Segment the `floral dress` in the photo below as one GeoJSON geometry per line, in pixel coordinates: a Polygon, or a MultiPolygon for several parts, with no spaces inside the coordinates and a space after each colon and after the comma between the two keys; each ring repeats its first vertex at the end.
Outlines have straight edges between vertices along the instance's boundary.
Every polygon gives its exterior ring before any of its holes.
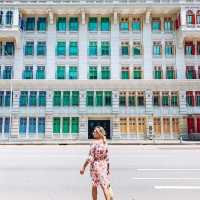
{"type": "Polygon", "coordinates": [[[91,144],[89,153],[89,157],[90,169],[90,173],[92,180],[92,185],[96,186],[97,187],[100,185],[105,188],[109,188],[108,187],[110,183],[110,179],[109,166],[108,146],[108,145],[103,143],[97,142],[95,142],[91,144]]]}

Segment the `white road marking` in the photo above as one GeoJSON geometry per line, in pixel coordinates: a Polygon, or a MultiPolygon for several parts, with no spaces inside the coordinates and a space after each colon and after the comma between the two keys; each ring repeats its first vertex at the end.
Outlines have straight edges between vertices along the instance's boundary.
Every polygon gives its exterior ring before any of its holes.
{"type": "Polygon", "coordinates": [[[164,189],[165,190],[169,190],[167,189],[172,190],[200,190],[200,186],[154,186],[154,189],[160,190],[164,189]]]}
{"type": "Polygon", "coordinates": [[[200,168],[148,168],[150,169],[144,168],[140,168],[142,169],[137,169],[137,171],[200,171],[200,168]]]}
{"type": "Polygon", "coordinates": [[[189,177],[176,177],[178,178],[174,177],[134,177],[131,179],[140,180],[200,180],[200,177],[193,177],[195,178],[189,177]]]}

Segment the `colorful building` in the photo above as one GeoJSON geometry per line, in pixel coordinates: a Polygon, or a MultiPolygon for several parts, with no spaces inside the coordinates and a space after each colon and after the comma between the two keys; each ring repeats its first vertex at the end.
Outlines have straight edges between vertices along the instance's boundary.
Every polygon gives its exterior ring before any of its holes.
{"type": "Polygon", "coordinates": [[[104,126],[107,132],[107,137],[113,139],[121,139],[125,138],[138,139],[154,138],[159,139],[177,139],[181,136],[188,138],[197,138],[200,134],[200,2],[196,0],[128,0],[124,1],[118,0],[82,0],[1,0],[0,11],[0,132],[1,140],[10,138],[31,140],[38,139],[44,140],[65,139],[86,139],[90,138],[94,126],[98,124],[104,126]]]}

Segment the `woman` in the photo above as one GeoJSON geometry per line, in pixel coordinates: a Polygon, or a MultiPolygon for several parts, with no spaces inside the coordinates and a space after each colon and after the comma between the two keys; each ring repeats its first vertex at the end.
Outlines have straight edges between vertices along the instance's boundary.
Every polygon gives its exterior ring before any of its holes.
{"type": "Polygon", "coordinates": [[[100,185],[103,191],[106,200],[112,200],[112,198],[110,194],[110,174],[109,163],[108,150],[108,146],[106,140],[105,131],[103,127],[99,126],[96,126],[94,130],[93,135],[95,139],[93,143],[91,144],[90,148],[89,155],[80,171],[80,174],[83,175],[86,168],[89,163],[90,163],[90,173],[92,180],[92,194],[93,200],[97,200],[97,187],[100,185]]]}

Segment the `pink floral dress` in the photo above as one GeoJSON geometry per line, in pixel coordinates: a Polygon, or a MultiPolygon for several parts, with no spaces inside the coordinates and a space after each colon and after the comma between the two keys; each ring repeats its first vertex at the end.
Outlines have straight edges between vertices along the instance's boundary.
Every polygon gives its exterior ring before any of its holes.
{"type": "Polygon", "coordinates": [[[90,172],[90,173],[92,180],[92,185],[93,185],[97,187],[100,185],[105,188],[109,188],[108,187],[110,183],[110,179],[109,166],[108,146],[109,145],[99,142],[95,142],[91,144],[89,154],[90,172]]]}

